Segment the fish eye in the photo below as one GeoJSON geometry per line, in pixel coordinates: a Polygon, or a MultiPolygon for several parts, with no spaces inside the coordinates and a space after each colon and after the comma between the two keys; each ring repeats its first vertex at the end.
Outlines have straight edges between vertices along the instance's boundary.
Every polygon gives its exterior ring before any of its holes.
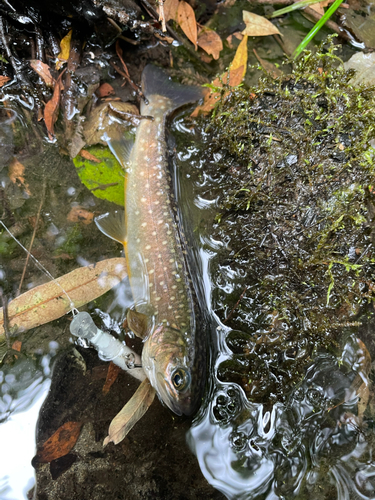
{"type": "Polygon", "coordinates": [[[180,391],[184,390],[187,386],[190,380],[188,374],[184,369],[178,368],[173,372],[172,377],[172,382],[175,388],[179,391],[180,391]]]}

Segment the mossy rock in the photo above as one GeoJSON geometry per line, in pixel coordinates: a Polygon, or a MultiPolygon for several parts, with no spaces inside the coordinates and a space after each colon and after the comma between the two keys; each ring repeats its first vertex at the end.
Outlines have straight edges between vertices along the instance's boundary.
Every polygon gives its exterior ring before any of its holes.
{"type": "Polygon", "coordinates": [[[239,382],[255,401],[283,399],[289,388],[301,378],[303,369],[320,349],[335,352],[346,328],[355,327],[358,314],[365,304],[373,301],[373,286],[375,275],[375,256],[373,244],[374,204],[373,184],[375,179],[374,152],[371,143],[375,138],[375,88],[351,86],[352,71],[345,71],[332,46],[327,52],[305,53],[291,75],[274,79],[265,74],[256,88],[223,89],[223,95],[211,118],[204,122],[204,163],[212,179],[221,173],[220,185],[212,184],[211,189],[220,193],[220,211],[212,238],[228,242],[212,262],[214,285],[214,306],[220,318],[235,330],[226,341],[234,353],[232,358],[219,367],[221,380],[239,382]],[[228,273],[232,287],[226,287],[228,273]]]}

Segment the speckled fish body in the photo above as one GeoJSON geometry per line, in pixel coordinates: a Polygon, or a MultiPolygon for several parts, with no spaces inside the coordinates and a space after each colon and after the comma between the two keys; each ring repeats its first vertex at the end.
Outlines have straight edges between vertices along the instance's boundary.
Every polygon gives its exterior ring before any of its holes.
{"type": "Polygon", "coordinates": [[[177,414],[193,414],[202,397],[202,367],[203,339],[198,338],[194,288],[190,279],[183,236],[181,231],[167,158],[166,133],[166,118],[173,110],[186,103],[198,100],[201,96],[201,89],[173,84],[162,71],[152,66],[147,66],[142,77],[143,90],[148,100],[148,105],[142,103],[141,114],[154,117],[141,120],[129,160],[129,166],[125,184],[125,209],[126,241],[124,245],[128,265],[129,277],[136,311],[146,314],[151,323],[150,333],[144,344],[142,356],[142,365],[150,381],[165,404],[177,414]]]}

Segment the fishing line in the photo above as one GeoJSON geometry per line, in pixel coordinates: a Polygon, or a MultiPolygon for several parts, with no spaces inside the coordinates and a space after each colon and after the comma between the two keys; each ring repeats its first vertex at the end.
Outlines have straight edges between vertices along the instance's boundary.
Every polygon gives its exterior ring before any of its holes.
{"type": "Polygon", "coordinates": [[[39,261],[34,257],[32,253],[27,250],[22,244],[10,231],[2,221],[0,218],[0,223],[7,232],[12,238],[29,256],[33,260],[37,267],[47,275],[53,282],[57,284],[69,300],[70,309],[73,315],[78,314],[78,310],[75,306],[73,301],[63,287],[39,261]]]}

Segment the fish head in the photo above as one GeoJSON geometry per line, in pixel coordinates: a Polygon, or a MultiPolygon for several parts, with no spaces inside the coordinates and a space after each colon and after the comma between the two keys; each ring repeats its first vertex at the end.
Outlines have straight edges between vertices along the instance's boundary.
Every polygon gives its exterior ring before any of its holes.
{"type": "Polygon", "coordinates": [[[151,384],[156,391],[160,399],[177,415],[192,415],[197,408],[197,393],[194,389],[191,363],[188,354],[188,347],[184,339],[185,333],[180,330],[164,325],[157,325],[144,343],[142,354],[142,366],[151,384]]]}

